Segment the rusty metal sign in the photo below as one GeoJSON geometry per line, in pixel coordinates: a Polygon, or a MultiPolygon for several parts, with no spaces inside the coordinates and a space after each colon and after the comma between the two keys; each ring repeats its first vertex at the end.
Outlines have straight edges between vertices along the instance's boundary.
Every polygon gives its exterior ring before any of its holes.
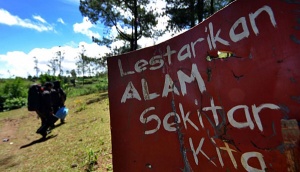
{"type": "Polygon", "coordinates": [[[158,45],[108,59],[109,89],[109,96],[111,123],[113,166],[114,172],[135,171],[169,171],[173,172],[188,171],[258,171],[300,171],[299,158],[300,86],[300,0],[252,0],[250,1],[236,1],[195,27],[184,33],[158,45]]]}

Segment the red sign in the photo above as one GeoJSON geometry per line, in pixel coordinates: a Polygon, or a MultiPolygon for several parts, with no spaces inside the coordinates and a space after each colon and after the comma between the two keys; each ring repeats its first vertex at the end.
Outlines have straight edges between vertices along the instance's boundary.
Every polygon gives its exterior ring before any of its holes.
{"type": "Polygon", "coordinates": [[[111,122],[113,168],[115,172],[136,171],[178,172],[183,171],[281,171],[299,171],[299,137],[300,103],[300,5],[298,1],[276,0],[253,0],[249,1],[237,1],[212,16],[197,26],[184,33],[158,45],[108,59],[109,79],[109,95],[111,122]]]}

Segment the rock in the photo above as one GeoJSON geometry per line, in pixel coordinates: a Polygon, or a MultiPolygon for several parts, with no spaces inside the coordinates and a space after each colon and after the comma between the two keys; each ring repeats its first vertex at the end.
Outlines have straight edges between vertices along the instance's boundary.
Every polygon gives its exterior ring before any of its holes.
{"type": "Polygon", "coordinates": [[[10,140],[8,138],[4,138],[3,141],[4,142],[8,142],[10,140]]]}

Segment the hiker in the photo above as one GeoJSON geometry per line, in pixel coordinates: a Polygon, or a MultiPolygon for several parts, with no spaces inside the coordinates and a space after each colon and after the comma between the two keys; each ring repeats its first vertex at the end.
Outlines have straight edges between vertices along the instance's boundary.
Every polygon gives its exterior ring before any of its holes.
{"type": "Polygon", "coordinates": [[[44,84],[44,86],[43,91],[41,97],[40,104],[39,108],[37,112],[42,121],[42,123],[41,127],[35,132],[42,135],[44,139],[47,135],[50,132],[49,127],[53,126],[54,122],[58,119],[52,114],[54,113],[53,108],[53,102],[51,97],[51,93],[53,89],[53,83],[49,82],[48,82],[44,84]]]}
{"type": "MultiPolygon", "coordinates": [[[[66,104],[64,104],[66,100],[66,94],[63,89],[62,89],[60,85],[60,81],[55,81],[53,82],[54,86],[54,90],[52,94],[51,94],[53,98],[53,110],[55,115],[59,109],[66,106],[64,105],[66,104]]],[[[60,118],[60,122],[63,123],[65,122],[65,119],[64,118],[60,118]]]]}
{"type": "MultiPolygon", "coordinates": [[[[44,112],[46,111],[44,110],[40,107],[39,107],[35,110],[38,115],[38,116],[41,120],[41,126],[42,126],[46,124],[47,120],[46,116],[44,112]]],[[[38,103],[41,104],[41,102],[38,103]]],[[[43,87],[42,89],[44,89],[43,87]]]]}

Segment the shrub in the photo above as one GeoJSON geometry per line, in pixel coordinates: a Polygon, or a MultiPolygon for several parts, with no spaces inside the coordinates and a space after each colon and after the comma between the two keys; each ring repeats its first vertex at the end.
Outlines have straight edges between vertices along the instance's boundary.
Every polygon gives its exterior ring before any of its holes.
{"type": "Polygon", "coordinates": [[[9,98],[15,98],[22,97],[26,97],[26,89],[25,89],[23,80],[21,78],[17,78],[12,80],[7,80],[7,83],[6,81],[3,89],[3,94],[7,96],[9,98]]]}
{"type": "Polygon", "coordinates": [[[26,100],[26,98],[18,97],[20,98],[15,98],[7,99],[5,100],[3,108],[8,111],[9,110],[17,109],[22,107],[26,105],[27,98],[26,100]]]}
{"type": "Polygon", "coordinates": [[[101,84],[97,84],[96,86],[99,91],[104,91],[108,90],[108,84],[106,83],[99,83],[101,84]]]}
{"type": "Polygon", "coordinates": [[[88,80],[86,81],[85,79],[84,83],[85,85],[89,84],[93,84],[93,81],[92,80],[88,80]]]}
{"type": "Polygon", "coordinates": [[[42,84],[44,84],[44,83],[53,81],[58,80],[58,77],[47,74],[41,74],[39,79],[42,84]]]}

